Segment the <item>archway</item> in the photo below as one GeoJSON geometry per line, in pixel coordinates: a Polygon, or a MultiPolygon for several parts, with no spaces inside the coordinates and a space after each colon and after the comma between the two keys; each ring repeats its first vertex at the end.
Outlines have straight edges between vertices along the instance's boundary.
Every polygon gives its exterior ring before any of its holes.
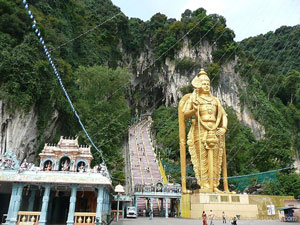
{"type": "Polygon", "coordinates": [[[43,164],[43,170],[46,171],[51,171],[53,168],[53,161],[49,159],[47,160],[45,160],[43,164]]]}

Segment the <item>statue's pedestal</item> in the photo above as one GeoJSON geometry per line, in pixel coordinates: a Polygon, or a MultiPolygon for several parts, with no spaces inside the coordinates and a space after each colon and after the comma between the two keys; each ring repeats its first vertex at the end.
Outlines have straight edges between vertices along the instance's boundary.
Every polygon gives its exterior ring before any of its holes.
{"type": "Polygon", "coordinates": [[[183,194],[181,199],[182,209],[182,217],[187,218],[200,219],[204,210],[208,216],[211,209],[213,211],[217,219],[222,219],[222,213],[224,210],[227,220],[229,220],[238,214],[243,219],[256,219],[258,214],[258,206],[255,204],[249,204],[249,195],[233,194],[226,194],[204,193],[195,193],[191,194],[183,194]]]}
{"type": "Polygon", "coordinates": [[[200,193],[194,193],[190,194],[182,194],[181,199],[181,217],[186,218],[201,219],[202,213],[204,210],[208,216],[211,209],[214,213],[217,219],[222,219],[222,213],[224,210],[227,220],[231,220],[234,216],[239,215],[242,220],[250,220],[254,219],[265,220],[279,220],[278,210],[270,211],[267,207],[273,206],[274,210],[275,208],[285,206],[284,200],[291,200],[295,198],[292,196],[283,196],[261,195],[232,194],[231,194],[200,193]]]}

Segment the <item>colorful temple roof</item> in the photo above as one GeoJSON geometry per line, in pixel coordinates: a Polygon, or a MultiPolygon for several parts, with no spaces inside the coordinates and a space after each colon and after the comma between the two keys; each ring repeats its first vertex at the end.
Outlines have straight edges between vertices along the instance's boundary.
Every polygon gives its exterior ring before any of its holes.
{"type": "Polygon", "coordinates": [[[39,168],[32,163],[28,163],[25,158],[21,165],[15,155],[11,152],[7,152],[3,155],[0,155],[0,182],[23,182],[37,184],[49,183],[61,186],[68,184],[79,184],[87,186],[100,185],[105,185],[112,189],[112,182],[106,167],[104,164],[96,165],[92,169],[90,165],[93,158],[90,146],[82,145],[78,145],[78,137],[72,138],[65,138],[61,136],[59,142],[56,144],[52,144],[46,143],[41,153],[39,154],[40,158],[40,163],[39,168]]]}

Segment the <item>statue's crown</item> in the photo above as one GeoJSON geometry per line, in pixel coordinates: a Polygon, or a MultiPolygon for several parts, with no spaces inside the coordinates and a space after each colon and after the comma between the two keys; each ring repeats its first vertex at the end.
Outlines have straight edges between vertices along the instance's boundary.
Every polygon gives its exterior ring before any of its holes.
{"type": "Polygon", "coordinates": [[[195,88],[200,88],[202,84],[202,81],[205,80],[209,80],[209,78],[207,74],[204,70],[203,67],[198,74],[192,81],[192,86],[195,88]]]}
{"type": "Polygon", "coordinates": [[[199,73],[198,72],[198,77],[200,77],[202,75],[206,75],[207,77],[207,74],[202,67],[199,73]]]}

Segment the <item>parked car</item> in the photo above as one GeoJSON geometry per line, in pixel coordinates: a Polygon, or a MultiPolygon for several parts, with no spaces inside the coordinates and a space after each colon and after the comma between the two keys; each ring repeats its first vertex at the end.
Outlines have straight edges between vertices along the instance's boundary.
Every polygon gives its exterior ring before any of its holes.
{"type": "Polygon", "coordinates": [[[128,206],[127,208],[127,212],[126,217],[129,218],[137,218],[136,211],[136,207],[132,206],[128,206]]]}

